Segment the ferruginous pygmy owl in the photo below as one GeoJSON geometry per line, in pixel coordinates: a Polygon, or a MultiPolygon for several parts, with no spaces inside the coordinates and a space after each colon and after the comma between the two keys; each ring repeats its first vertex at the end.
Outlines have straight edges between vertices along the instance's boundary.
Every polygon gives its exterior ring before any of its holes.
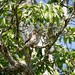
{"type": "Polygon", "coordinates": [[[33,30],[32,33],[29,34],[26,41],[25,40],[25,44],[33,45],[37,45],[39,42],[40,38],[40,34],[37,30],[33,30]]]}

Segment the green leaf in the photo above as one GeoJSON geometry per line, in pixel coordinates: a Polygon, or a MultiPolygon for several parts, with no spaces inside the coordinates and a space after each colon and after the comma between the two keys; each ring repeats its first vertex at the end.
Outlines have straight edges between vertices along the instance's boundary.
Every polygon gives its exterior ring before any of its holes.
{"type": "Polygon", "coordinates": [[[64,43],[67,43],[67,39],[64,35],[63,39],[64,37],[64,43]]]}
{"type": "Polygon", "coordinates": [[[60,43],[61,41],[61,36],[59,39],[60,43]]]}
{"type": "Polygon", "coordinates": [[[29,55],[29,49],[27,47],[26,51],[29,55]]]}
{"type": "Polygon", "coordinates": [[[68,33],[69,31],[70,29],[71,31],[71,27],[69,25],[67,28],[68,33]]]}
{"type": "Polygon", "coordinates": [[[59,75],[58,71],[56,69],[54,73],[55,75],[59,75]]]}
{"type": "Polygon", "coordinates": [[[71,45],[72,41],[72,37],[69,37],[69,42],[71,45]]]}
{"type": "Polygon", "coordinates": [[[5,18],[3,18],[3,23],[6,24],[5,18]]]}
{"type": "Polygon", "coordinates": [[[40,1],[39,6],[42,6],[43,5],[42,1],[40,1]]]}
{"type": "Polygon", "coordinates": [[[59,20],[59,16],[56,15],[56,21],[58,27],[60,24],[59,20]]]}
{"type": "Polygon", "coordinates": [[[72,28],[71,29],[72,33],[75,33],[75,27],[74,27],[72,28]]]}
{"type": "Polygon", "coordinates": [[[49,12],[46,12],[44,16],[45,16],[46,21],[49,22],[49,12]]]}

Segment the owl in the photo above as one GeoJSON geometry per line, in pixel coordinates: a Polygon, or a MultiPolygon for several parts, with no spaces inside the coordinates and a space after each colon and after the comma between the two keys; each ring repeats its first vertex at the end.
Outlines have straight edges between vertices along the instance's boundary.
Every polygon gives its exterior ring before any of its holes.
{"type": "Polygon", "coordinates": [[[25,44],[32,45],[37,45],[38,44],[40,39],[40,35],[38,31],[37,30],[33,30],[32,33],[29,34],[26,41],[25,40],[25,44]]]}

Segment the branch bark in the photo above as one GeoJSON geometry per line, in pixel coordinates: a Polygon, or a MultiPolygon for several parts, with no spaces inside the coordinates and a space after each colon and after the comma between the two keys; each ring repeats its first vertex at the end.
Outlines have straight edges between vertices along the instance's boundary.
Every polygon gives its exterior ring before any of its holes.
{"type": "Polygon", "coordinates": [[[8,63],[9,61],[11,65],[16,65],[17,63],[18,62],[14,60],[9,51],[3,42],[2,43],[1,48],[1,52],[8,61],[8,63]]]}
{"type": "Polygon", "coordinates": [[[16,18],[16,39],[19,47],[21,47],[21,45],[19,41],[19,19],[17,9],[19,5],[23,0],[20,0],[20,1],[16,3],[16,5],[14,9],[14,14],[16,18]]]}
{"type": "Polygon", "coordinates": [[[31,51],[30,46],[24,46],[23,48],[19,48],[19,52],[20,52],[24,53],[22,54],[25,55],[26,62],[28,66],[30,66],[32,62],[31,61],[31,57],[32,49],[31,51]],[[27,51],[26,50],[28,50],[28,54],[27,51]]]}
{"type": "Polygon", "coordinates": [[[15,60],[14,59],[7,48],[3,42],[2,43],[0,51],[1,50],[0,52],[5,56],[3,57],[7,59],[7,61],[12,65],[8,67],[0,67],[0,71],[12,72],[16,71],[21,72],[26,71],[24,72],[28,72],[29,68],[28,66],[27,68],[27,65],[19,62],[19,63],[15,60]]]}
{"type": "Polygon", "coordinates": [[[9,72],[9,73],[17,71],[19,72],[23,72],[23,71],[27,72],[29,68],[25,65],[19,63],[14,66],[4,67],[2,67],[0,65],[0,71],[9,72]]]}

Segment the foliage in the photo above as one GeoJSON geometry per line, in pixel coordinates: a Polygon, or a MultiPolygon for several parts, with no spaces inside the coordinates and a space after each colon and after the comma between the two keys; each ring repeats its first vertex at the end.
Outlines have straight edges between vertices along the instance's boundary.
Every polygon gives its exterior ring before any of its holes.
{"type": "MultiPolygon", "coordinates": [[[[24,70],[19,69],[19,71],[18,72],[17,68],[12,71],[11,69],[13,69],[10,67],[15,66],[11,63],[15,62],[9,57],[13,57],[13,58],[18,64],[21,63],[20,65],[25,65],[29,68],[30,66],[28,64],[31,64],[31,67],[32,69],[36,69],[35,70],[36,75],[42,75],[46,70],[52,75],[59,75],[59,73],[61,73],[68,74],[69,68],[70,70],[70,74],[74,75],[75,73],[74,73],[75,53],[74,49],[69,49],[71,48],[67,45],[69,44],[73,44],[75,41],[75,27],[71,27],[70,21],[71,23],[74,20],[75,16],[75,15],[72,10],[73,8],[73,6],[68,6],[68,10],[67,15],[71,15],[66,19],[65,18],[65,12],[63,10],[63,3],[62,5],[60,4],[64,1],[62,0],[60,1],[58,0],[54,2],[51,0],[51,2],[47,2],[49,3],[44,5],[41,1],[38,5],[35,5],[27,4],[23,1],[21,2],[22,1],[12,0],[6,1],[6,4],[5,4],[2,9],[2,3],[4,4],[3,0],[1,0],[0,3],[0,29],[2,29],[2,40],[4,44],[0,49],[0,72],[4,75],[8,74],[8,75],[12,73],[12,75],[14,74],[16,75],[21,72],[21,74],[24,70]],[[22,33],[23,30],[19,30],[19,26],[21,23],[22,21],[24,24],[25,25],[29,25],[30,27],[32,23],[34,25],[34,29],[38,30],[38,32],[41,31],[41,37],[43,37],[45,45],[46,46],[40,46],[40,48],[37,44],[35,48],[34,46],[35,51],[34,55],[32,55],[29,57],[25,55],[30,55],[29,53],[31,52],[30,48],[32,47],[33,48],[32,46],[28,46],[24,43],[22,33]],[[64,62],[67,66],[66,70],[65,68],[64,70],[63,67],[64,62]],[[9,50],[7,52],[3,51],[4,48],[4,51],[6,46],[8,48],[5,50],[9,50]],[[52,55],[52,60],[50,60],[49,55],[52,55]],[[23,52],[18,50],[22,48],[23,52]],[[7,69],[9,66],[9,72],[7,69]],[[39,22],[39,26],[38,28],[38,24],[39,22]],[[25,63],[22,64],[22,62],[23,62],[25,63]],[[40,30],[37,29],[40,28],[40,30]],[[64,46],[65,44],[67,46],[64,46]],[[11,55],[11,56],[8,55],[12,54],[11,55]],[[44,47],[45,49],[42,48],[44,47]],[[62,45],[63,43],[64,45],[62,45]],[[27,65],[26,64],[27,62],[27,65]],[[13,72],[14,71],[16,72],[13,72]]],[[[26,31],[25,33],[27,33],[26,31]]],[[[25,67],[21,67],[23,68],[25,67]]]]}

